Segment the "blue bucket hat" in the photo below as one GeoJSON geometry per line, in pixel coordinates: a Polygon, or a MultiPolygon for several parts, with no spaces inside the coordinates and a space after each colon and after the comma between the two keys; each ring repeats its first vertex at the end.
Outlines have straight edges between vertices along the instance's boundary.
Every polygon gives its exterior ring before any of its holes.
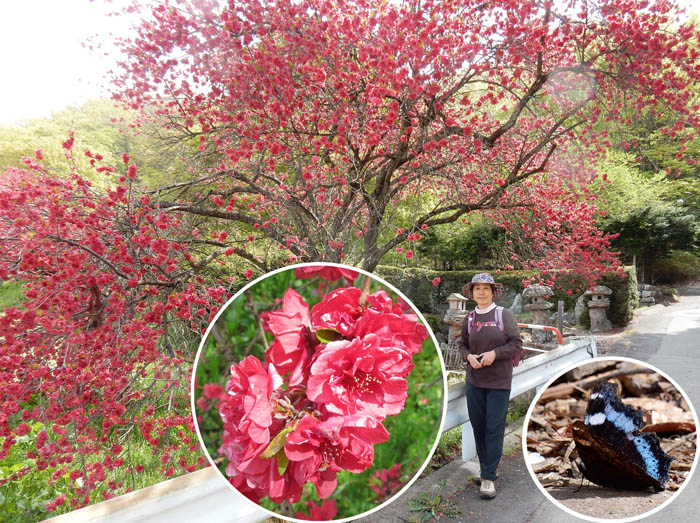
{"type": "Polygon", "coordinates": [[[472,299],[472,289],[475,284],[480,283],[484,283],[489,284],[492,286],[494,297],[495,298],[503,294],[504,290],[503,284],[495,282],[493,276],[489,273],[478,273],[473,277],[471,282],[464,286],[463,293],[467,298],[472,299]]]}

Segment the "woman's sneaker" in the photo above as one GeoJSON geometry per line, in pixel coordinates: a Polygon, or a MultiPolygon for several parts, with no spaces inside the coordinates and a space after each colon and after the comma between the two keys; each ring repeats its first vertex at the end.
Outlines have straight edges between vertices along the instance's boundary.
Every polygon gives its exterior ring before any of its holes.
{"type": "MultiPolygon", "coordinates": [[[[481,485],[482,480],[481,477],[477,476],[478,477],[475,477],[473,481],[474,481],[477,486],[481,485]]],[[[499,477],[498,473],[496,476],[496,479],[500,478],[499,477]]]]}
{"type": "Polygon", "coordinates": [[[492,480],[482,479],[480,489],[480,496],[485,499],[493,499],[496,495],[496,491],[494,482],[492,480]]]}

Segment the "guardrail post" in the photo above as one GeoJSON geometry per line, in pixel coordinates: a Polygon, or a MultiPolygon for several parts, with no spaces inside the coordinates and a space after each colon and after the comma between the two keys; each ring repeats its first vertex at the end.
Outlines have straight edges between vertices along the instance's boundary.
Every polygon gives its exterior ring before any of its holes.
{"type": "Polygon", "coordinates": [[[474,439],[473,431],[471,427],[471,423],[469,422],[462,424],[462,461],[466,462],[473,458],[476,454],[475,437],[474,439]]]}
{"type": "Polygon", "coordinates": [[[564,310],[565,302],[562,300],[558,300],[557,305],[557,329],[561,332],[563,331],[564,319],[564,310]]]}

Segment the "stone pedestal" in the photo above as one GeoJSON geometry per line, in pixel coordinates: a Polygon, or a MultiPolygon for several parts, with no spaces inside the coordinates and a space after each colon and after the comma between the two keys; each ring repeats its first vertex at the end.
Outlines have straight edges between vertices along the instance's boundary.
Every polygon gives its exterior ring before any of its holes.
{"type": "Polygon", "coordinates": [[[517,315],[523,311],[523,299],[522,295],[519,293],[517,294],[516,294],[511,305],[510,309],[513,313],[517,315]]]}
{"type": "Polygon", "coordinates": [[[591,327],[591,332],[607,332],[611,330],[612,326],[606,315],[606,310],[610,304],[610,299],[607,297],[612,294],[612,290],[605,286],[600,285],[594,287],[584,293],[592,298],[588,304],[591,327]]]}
{"type": "Polygon", "coordinates": [[[448,325],[448,341],[446,350],[443,352],[446,368],[461,368],[462,362],[458,347],[458,339],[461,334],[461,327],[464,319],[468,313],[466,309],[467,298],[457,293],[452,293],[447,299],[448,305],[448,309],[442,321],[448,325]]]}
{"type": "MultiPolygon", "coordinates": [[[[549,325],[550,311],[553,305],[545,299],[552,294],[551,288],[543,285],[530,285],[522,293],[523,297],[532,298],[532,303],[525,305],[524,308],[530,312],[532,317],[532,323],[538,325],[549,325]]],[[[533,341],[540,344],[549,342],[552,338],[552,334],[550,331],[532,330],[532,337],[533,341]]]]}
{"type": "Polygon", "coordinates": [[[640,305],[654,305],[656,302],[656,294],[655,287],[651,285],[645,284],[639,284],[639,299],[640,305]]]}

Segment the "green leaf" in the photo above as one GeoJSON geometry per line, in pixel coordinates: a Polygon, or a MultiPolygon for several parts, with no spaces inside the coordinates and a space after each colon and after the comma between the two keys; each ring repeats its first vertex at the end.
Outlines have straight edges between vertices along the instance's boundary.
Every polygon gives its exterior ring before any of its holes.
{"type": "Polygon", "coordinates": [[[286,455],[283,448],[277,453],[278,471],[280,475],[284,474],[289,463],[289,460],[286,455]]]}
{"type": "Polygon", "coordinates": [[[274,437],[267,447],[260,456],[262,458],[267,459],[275,457],[278,453],[285,445],[288,433],[292,431],[294,427],[287,426],[279,433],[274,437]]]}
{"type": "Polygon", "coordinates": [[[327,344],[329,342],[341,340],[343,337],[341,333],[334,329],[326,328],[324,329],[319,329],[315,331],[316,335],[320,342],[327,344]]]}

